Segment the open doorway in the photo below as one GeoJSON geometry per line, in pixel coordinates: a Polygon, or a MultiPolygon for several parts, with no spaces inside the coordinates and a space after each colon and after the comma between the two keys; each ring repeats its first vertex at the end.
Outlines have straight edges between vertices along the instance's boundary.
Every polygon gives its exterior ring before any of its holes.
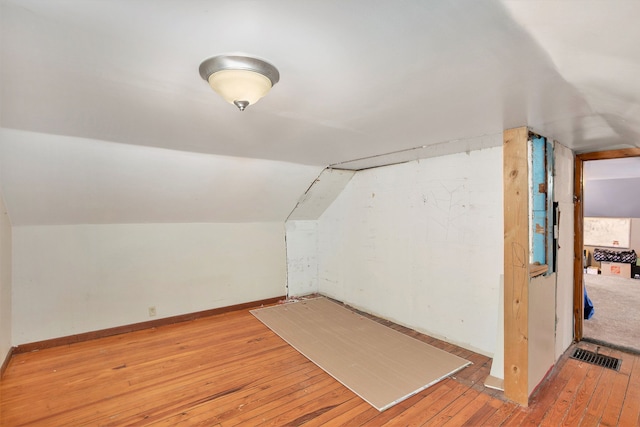
{"type": "Polygon", "coordinates": [[[575,212],[575,234],[574,303],[575,337],[578,341],[583,339],[634,351],[640,351],[640,313],[637,309],[640,304],[640,279],[634,279],[637,269],[634,254],[640,253],[640,203],[635,196],[640,186],[640,148],[583,154],[576,157],[575,182],[576,207],[575,212]],[[589,303],[593,303],[593,315],[589,317],[589,303]],[[593,236],[593,229],[599,232],[600,236],[593,236]]]}

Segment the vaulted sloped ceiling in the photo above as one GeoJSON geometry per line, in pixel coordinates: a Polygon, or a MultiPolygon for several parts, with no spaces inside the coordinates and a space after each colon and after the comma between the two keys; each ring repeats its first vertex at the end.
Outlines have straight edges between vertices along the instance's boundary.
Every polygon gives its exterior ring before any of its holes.
{"type": "Polygon", "coordinates": [[[585,1],[506,1],[506,7],[544,51],[565,82],[578,92],[588,107],[586,114],[580,115],[576,110],[566,117],[558,116],[543,123],[533,123],[546,133],[553,136],[579,152],[587,152],[621,148],[640,147],[640,81],[637,77],[640,72],[640,51],[637,47],[640,39],[640,26],[632,24],[640,15],[640,1],[605,1],[591,0],[585,1]]]}
{"type": "MultiPolygon", "coordinates": [[[[640,51],[639,2],[633,1],[338,1],[74,0],[1,0],[0,124],[3,128],[75,138],[93,145],[120,143],[154,150],[166,149],[226,157],[231,163],[247,158],[277,161],[281,165],[308,165],[305,173],[290,175],[302,192],[322,167],[391,152],[499,134],[505,128],[527,125],[579,152],[640,146],[640,51]],[[278,66],[282,79],[265,98],[242,113],[220,99],[198,75],[199,62],[213,55],[241,52],[264,58],[278,66]]],[[[48,185],[72,206],[83,196],[73,186],[47,179],[25,180],[24,175],[3,173],[2,184],[13,221],[31,223],[44,219],[22,220],[12,212],[28,212],[41,208],[13,195],[37,184],[46,194],[48,185]]],[[[33,175],[49,160],[39,155],[15,157],[16,150],[4,149],[3,165],[21,161],[33,175]]],[[[90,172],[96,157],[68,152],[74,144],[58,140],[59,159],[67,153],[90,172]]],[[[121,188],[107,183],[99,189],[108,202],[120,203],[121,188]]],[[[151,206],[161,206],[165,199],[140,208],[140,221],[172,220],[156,218],[151,206]]],[[[258,188],[265,175],[241,169],[247,186],[258,188]]],[[[266,216],[273,217],[293,206],[301,194],[282,201],[282,205],[266,216]]],[[[232,215],[222,214],[184,216],[184,220],[217,220],[232,215]]],[[[62,211],[62,222],[100,222],[96,217],[76,218],[62,211]]],[[[196,173],[187,167],[171,173],[187,176],[196,173]]],[[[186,204],[187,210],[200,210],[202,206],[186,204]]],[[[244,201],[233,209],[251,209],[244,201]]],[[[113,222],[128,220],[114,213],[113,222]]],[[[155,198],[170,197],[159,190],[155,198]]]]}
{"type": "Polygon", "coordinates": [[[319,167],[277,161],[209,155],[189,152],[131,145],[3,129],[0,133],[0,167],[5,196],[13,225],[51,225],[131,223],[281,222],[291,213],[296,202],[321,171],[319,167]]]}

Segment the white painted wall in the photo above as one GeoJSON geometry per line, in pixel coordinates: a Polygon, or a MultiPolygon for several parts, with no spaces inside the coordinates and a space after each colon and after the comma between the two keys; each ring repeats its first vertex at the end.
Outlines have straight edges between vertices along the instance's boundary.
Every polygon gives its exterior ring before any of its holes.
{"type": "Polygon", "coordinates": [[[7,213],[1,191],[0,194],[0,363],[4,360],[12,345],[12,260],[12,231],[10,219],[7,213]]]}
{"type": "Polygon", "coordinates": [[[287,268],[287,297],[293,297],[307,295],[318,292],[318,248],[317,244],[318,240],[318,222],[310,220],[306,221],[299,220],[295,221],[286,221],[287,268]]]}
{"type": "Polygon", "coordinates": [[[158,318],[187,313],[284,295],[286,270],[283,222],[268,223],[218,224],[147,224],[40,226],[21,226],[13,228],[13,339],[15,345],[149,320],[148,307],[156,306],[158,318]]]}
{"type": "Polygon", "coordinates": [[[554,151],[554,201],[559,203],[560,216],[557,258],[557,272],[548,276],[535,277],[531,280],[529,286],[529,394],[535,389],[555,362],[560,357],[573,341],[573,208],[573,180],[574,162],[573,151],[555,142],[554,151]]]}
{"type": "Polygon", "coordinates": [[[631,224],[630,247],[636,251],[636,253],[640,253],[640,218],[631,218],[631,224]]]}
{"type": "Polygon", "coordinates": [[[486,385],[492,388],[497,388],[504,391],[504,308],[504,275],[502,275],[500,285],[499,294],[498,315],[498,319],[496,335],[496,347],[491,366],[490,374],[485,381],[485,385],[486,385]]]}
{"type": "Polygon", "coordinates": [[[300,199],[286,221],[287,259],[287,297],[294,297],[318,293],[318,225],[317,220],[341,193],[354,175],[356,171],[340,170],[327,168],[318,176],[300,199]]]}
{"type": "Polygon", "coordinates": [[[529,284],[528,305],[528,390],[529,396],[553,365],[555,361],[554,354],[555,347],[556,281],[557,275],[554,273],[547,276],[539,276],[531,279],[529,284]]]}
{"type": "Polygon", "coordinates": [[[555,183],[554,198],[559,204],[560,218],[557,260],[556,309],[556,332],[555,359],[557,360],[571,344],[573,340],[573,269],[574,227],[574,205],[573,201],[574,185],[574,152],[561,144],[555,143],[555,183]]]}
{"type": "Polygon", "coordinates": [[[488,355],[493,355],[496,345],[500,277],[503,271],[503,226],[502,153],[501,142],[498,147],[439,157],[358,172],[318,221],[318,286],[320,292],[372,313],[488,355]]]}

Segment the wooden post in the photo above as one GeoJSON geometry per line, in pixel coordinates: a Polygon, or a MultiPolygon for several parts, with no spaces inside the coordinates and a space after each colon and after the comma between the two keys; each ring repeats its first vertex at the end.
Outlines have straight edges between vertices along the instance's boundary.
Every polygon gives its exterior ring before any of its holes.
{"type": "Polygon", "coordinates": [[[574,341],[582,341],[583,333],[584,300],[583,277],[584,262],[583,257],[583,205],[582,201],[583,197],[583,161],[577,156],[575,160],[574,179],[574,296],[574,341]]]}
{"type": "Polygon", "coordinates": [[[504,375],[505,397],[524,406],[528,406],[528,297],[529,275],[529,219],[528,140],[528,129],[524,127],[504,130],[503,139],[504,224],[504,375]]]}

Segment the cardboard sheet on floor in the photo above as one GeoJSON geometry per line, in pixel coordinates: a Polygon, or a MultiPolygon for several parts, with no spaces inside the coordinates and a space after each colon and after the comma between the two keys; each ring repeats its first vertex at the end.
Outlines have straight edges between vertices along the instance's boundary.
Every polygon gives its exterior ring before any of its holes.
{"type": "Polygon", "coordinates": [[[252,314],[298,351],[378,410],[382,411],[406,399],[465,367],[471,362],[401,333],[362,316],[326,298],[321,297],[253,310],[252,314]]]}

